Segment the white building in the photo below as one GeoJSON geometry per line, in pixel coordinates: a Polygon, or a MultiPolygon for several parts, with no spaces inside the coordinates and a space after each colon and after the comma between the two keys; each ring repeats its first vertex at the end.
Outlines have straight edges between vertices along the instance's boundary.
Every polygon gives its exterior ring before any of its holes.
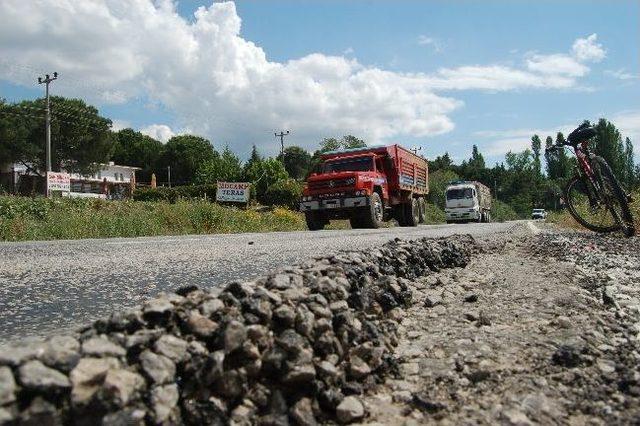
{"type": "MultiPolygon", "coordinates": [[[[108,196],[108,198],[124,198],[129,191],[131,180],[137,170],[141,168],[121,165],[116,165],[113,161],[106,164],[99,164],[99,170],[92,175],[82,175],[78,173],[70,173],[71,187],[71,192],[70,196],[84,196],[93,197],[108,196]]],[[[0,172],[2,176],[2,184],[12,192],[19,192],[21,189],[21,180],[28,181],[29,183],[28,187],[35,188],[32,182],[38,175],[32,171],[25,165],[16,163],[12,165],[11,164],[0,167],[0,172]]],[[[63,168],[62,172],[66,172],[63,168]]]]}

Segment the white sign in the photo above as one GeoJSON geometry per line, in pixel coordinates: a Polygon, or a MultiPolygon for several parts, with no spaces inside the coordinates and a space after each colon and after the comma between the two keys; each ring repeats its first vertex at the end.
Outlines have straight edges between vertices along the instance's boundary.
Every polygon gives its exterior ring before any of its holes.
{"type": "Polygon", "coordinates": [[[48,192],[55,191],[70,192],[70,174],[66,173],[52,172],[47,172],[47,188],[48,192]]]}
{"type": "Polygon", "coordinates": [[[247,203],[249,200],[249,193],[250,183],[242,182],[217,182],[216,200],[224,202],[236,202],[247,203]]]}

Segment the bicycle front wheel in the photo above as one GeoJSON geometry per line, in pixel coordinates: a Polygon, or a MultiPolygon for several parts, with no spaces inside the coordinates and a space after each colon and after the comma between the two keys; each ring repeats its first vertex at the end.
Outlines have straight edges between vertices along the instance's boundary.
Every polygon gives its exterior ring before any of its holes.
{"type": "Polygon", "coordinates": [[[612,232],[620,229],[620,225],[614,218],[606,205],[596,191],[592,183],[586,178],[580,176],[576,176],[569,181],[565,189],[565,197],[568,211],[577,222],[588,229],[597,232],[612,232]]]}

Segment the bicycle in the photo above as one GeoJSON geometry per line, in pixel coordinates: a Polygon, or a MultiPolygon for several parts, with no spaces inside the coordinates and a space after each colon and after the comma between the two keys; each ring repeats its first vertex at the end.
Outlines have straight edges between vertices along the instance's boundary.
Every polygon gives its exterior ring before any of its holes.
{"type": "Polygon", "coordinates": [[[591,152],[589,146],[589,140],[596,135],[595,129],[589,124],[585,122],[568,135],[565,143],[552,145],[546,149],[547,153],[554,150],[563,149],[568,145],[573,148],[577,161],[577,174],[569,180],[564,189],[564,199],[569,212],[576,221],[589,230],[602,233],[613,232],[621,230],[626,237],[632,237],[635,233],[634,222],[629,206],[631,199],[625,192],[620,183],[605,160],[591,152]]]}

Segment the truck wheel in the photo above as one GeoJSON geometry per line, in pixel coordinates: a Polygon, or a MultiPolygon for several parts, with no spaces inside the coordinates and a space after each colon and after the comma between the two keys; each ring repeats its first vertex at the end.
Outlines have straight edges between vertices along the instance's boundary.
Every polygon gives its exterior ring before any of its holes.
{"type": "Polygon", "coordinates": [[[325,226],[326,222],[325,218],[320,214],[316,212],[305,212],[305,217],[307,226],[310,231],[322,230],[325,226]]]}
{"type": "Polygon", "coordinates": [[[404,220],[403,226],[417,226],[419,222],[419,211],[418,202],[416,198],[412,198],[410,202],[404,204],[404,220]]]}
{"type": "Polygon", "coordinates": [[[426,201],[424,197],[422,197],[418,199],[419,214],[419,223],[425,223],[426,221],[426,201]]]}
{"type": "Polygon", "coordinates": [[[382,225],[384,218],[384,206],[379,194],[374,192],[370,198],[370,204],[366,207],[361,210],[362,215],[360,220],[355,220],[361,227],[368,228],[378,228],[382,225]]]}
{"type": "Polygon", "coordinates": [[[355,214],[349,218],[350,225],[352,229],[357,229],[362,228],[361,218],[359,214],[357,213],[355,214]]]}

